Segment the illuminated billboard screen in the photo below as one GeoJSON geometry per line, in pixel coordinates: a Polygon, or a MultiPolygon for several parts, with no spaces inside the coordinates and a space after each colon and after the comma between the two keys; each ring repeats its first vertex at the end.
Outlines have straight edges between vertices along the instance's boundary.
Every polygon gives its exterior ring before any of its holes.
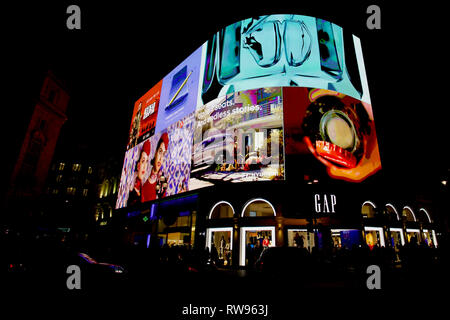
{"type": "Polygon", "coordinates": [[[135,146],[139,143],[153,135],[155,131],[156,121],[158,113],[162,81],[157,84],[138,100],[136,101],[133,112],[131,125],[129,134],[129,138],[127,146],[127,150],[135,146]]]}
{"type": "Polygon", "coordinates": [[[381,169],[381,164],[376,133],[371,105],[367,103],[337,92],[323,89],[296,87],[287,87],[283,89],[284,104],[285,152],[286,156],[314,157],[318,166],[313,167],[303,164],[302,173],[312,175],[317,174],[321,167],[326,169],[329,178],[340,179],[359,183],[381,169]]]}
{"type": "Polygon", "coordinates": [[[139,99],[135,102],[121,178],[116,208],[121,208],[209,186],[250,181],[285,180],[285,168],[314,175],[316,171],[326,172],[328,178],[360,183],[381,168],[374,122],[360,40],[333,23],[313,17],[298,15],[270,15],[242,20],[220,30],[139,99]],[[288,157],[297,159],[290,164],[288,157]]]}
{"type": "Polygon", "coordinates": [[[217,184],[215,183],[284,179],[283,136],[283,118],[282,87],[270,87],[231,93],[223,97],[215,99],[207,104],[197,108],[192,157],[192,167],[190,183],[190,190],[201,187],[217,184]]]}

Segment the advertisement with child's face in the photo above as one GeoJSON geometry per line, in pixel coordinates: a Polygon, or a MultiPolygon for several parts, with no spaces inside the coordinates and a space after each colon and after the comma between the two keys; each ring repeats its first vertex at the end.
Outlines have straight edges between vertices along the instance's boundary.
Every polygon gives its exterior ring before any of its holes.
{"type": "Polygon", "coordinates": [[[180,193],[188,190],[188,186],[191,162],[190,153],[192,146],[192,142],[194,123],[194,114],[191,114],[172,124],[165,130],[152,136],[148,139],[131,149],[126,153],[119,190],[116,208],[126,207],[180,193]]]}
{"type": "Polygon", "coordinates": [[[354,182],[361,182],[379,170],[381,165],[361,47],[359,39],[343,31],[341,27],[322,19],[299,15],[270,15],[245,19],[223,28],[176,67],[155,86],[135,103],[116,208],[153,200],[187,191],[220,184],[254,181],[285,180],[285,157],[294,159],[289,168],[306,176],[322,176],[354,182]]]}
{"type": "Polygon", "coordinates": [[[283,132],[283,112],[282,91],[280,87],[264,88],[232,93],[216,99],[205,105],[197,108],[195,115],[196,119],[192,157],[192,167],[190,183],[190,190],[206,186],[222,183],[284,179],[283,132]]]}

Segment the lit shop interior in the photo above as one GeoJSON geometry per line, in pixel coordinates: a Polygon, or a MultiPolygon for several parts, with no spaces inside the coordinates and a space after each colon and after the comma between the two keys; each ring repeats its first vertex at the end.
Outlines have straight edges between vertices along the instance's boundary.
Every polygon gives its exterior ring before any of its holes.
{"type": "Polygon", "coordinates": [[[328,246],[351,249],[364,244],[372,250],[378,247],[391,247],[395,249],[410,243],[438,247],[437,229],[433,216],[433,209],[429,202],[397,200],[379,190],[382,169],[374,116],[363,59],[363,48],[359,39],[334,23],[313,17],[290,14],[281,14],[248,18],[222,28],[135,102],[118,193],[114,226],[124,232],[124,241],[148,248],[182,246],[192,249],[208,250],[220,266],[245,266],[253,263],[264,248],[276,246],[302,247],[311,252],[328,246]]]}

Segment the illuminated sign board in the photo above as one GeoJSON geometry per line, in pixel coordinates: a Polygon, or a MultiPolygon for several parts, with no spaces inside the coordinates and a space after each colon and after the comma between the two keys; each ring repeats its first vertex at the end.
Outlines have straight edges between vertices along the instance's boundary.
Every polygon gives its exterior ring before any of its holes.
{"type": "Polygon", "coordinates": [[[218,184],[252,181],[286,180],[285,169],[300,170],[306,174],[314,175],[319,167],[329,178],[360,182],[379,170],[381,165],[360,40],[333,23],[313,17],[292,14],[262,16],[239,21],[220,30],[138,100],[134,107],[117,200],[116,209],[218,184]],[[310,166],[305,163],[286,160],[292,156],[300,156],[314,161],[316,165],[310,166]]]}

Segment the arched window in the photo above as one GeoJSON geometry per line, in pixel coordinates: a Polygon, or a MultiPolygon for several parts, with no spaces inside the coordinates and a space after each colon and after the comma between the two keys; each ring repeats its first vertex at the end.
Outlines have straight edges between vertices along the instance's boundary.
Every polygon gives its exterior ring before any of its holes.
{"type": "Polygon", "coordinates": [[[374,218],[375,216],[375,212],[376,206],[373,202],[369,201],[365,201],[362,206],[361,210],[361,214],[362,214],[364,218],[374,218]]]}
{"type": "Polygon", "coordinates": [[[233,218],[234,214],[234,210],[232,206],[229,202],[223,201],[219,201],[221,202],[216,203],[212,208],[209,215],[209,219],[229,218],[233,218]]]}
{"type": "Polygon", "coordinates": [[[416,217],[413,211],[409,206],[405,206],[402,211],[402,215],[406,221],[410,222],[414,222],[416,221],[416,217]]]}
{"type": "Polygon", "coordinates": [[[430,216],[427,210],[423,208],[420,208],[418,212],[418,217],[419,221],[427,223],[432,223],[431,217],[430,216]]]}
{"type": "Polygon", "coordinates": [[[400,220],[399,214],[398,213],[396,209],[392,204],[389,203],[385,205],[386,209],[386,211],[391,219],[392,220],[400,220]]]}
{"type": "Polygon", "coordinates": [[[109,181],[108,179],[105,179],[102,184],[100,195],[100,198],[107,197],[108,195],[110,186],[109,181]]]}
{"type": "Polygon", "coordinates": [[[275,209],[271,203],[264,199],[258,198],[248,201],[247,203],[244,207],[242,211],[242,217],[263,217],[276,216],[276,212],[275,209]]]}

